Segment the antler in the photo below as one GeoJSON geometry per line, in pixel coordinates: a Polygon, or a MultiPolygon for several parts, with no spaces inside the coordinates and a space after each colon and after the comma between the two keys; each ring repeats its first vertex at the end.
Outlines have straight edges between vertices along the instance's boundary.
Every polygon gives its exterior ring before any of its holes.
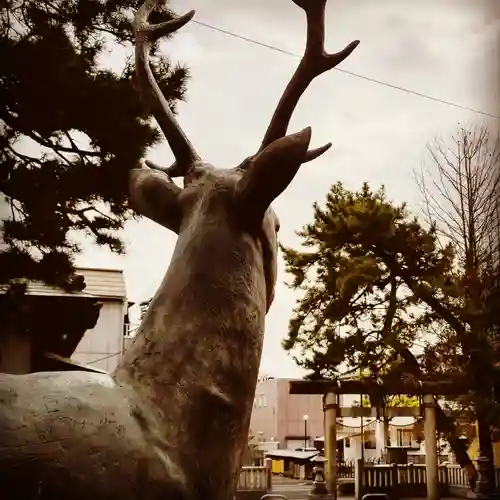
{"type": "Polygon", "coordinates": [[[148,23],[149,14],[164,0],[146,0],[138,10],[134,18],[133,27],[135,34],[135,51],[136,73],[139,89],[143,97],[164,134],[176,160],[172,166],[164,170],[171,176],[186,176],[192,167],[200,158],[179,125],[153,75],[149,62],[149,54],[152,45],[160,38],[176,31],[190,21],[194,15],[194,10],[180,17],[167,22],[152,25],[148,23]]]}
{"type": "MultiPolygon", "coordinates": [[[[334,54],[327,54],[324,48],[325,14],[326,0],[291,0],[305,11],[307,18],[307,38],[305,52],[297,69],[286,88],[274,113],[261,145],[259,152],[277,139],[285,136],[292,115],[302,95],[314,78],[325,72],[334,68],[348,57],[359,44],[358,40],[352,42],[341,51],[334,54]]],[[[318,157],[328,150],[333,144],[329,143],[321,147],[307,151],[304,162],[310,161],[318,157]]]]}

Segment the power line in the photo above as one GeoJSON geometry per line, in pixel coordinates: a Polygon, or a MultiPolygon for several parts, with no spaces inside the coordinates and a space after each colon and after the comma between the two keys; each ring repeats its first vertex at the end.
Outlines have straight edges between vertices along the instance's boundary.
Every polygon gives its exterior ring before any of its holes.
{"type": "MultiPolygon", "coordinates": [[[[85,364],[89,365],[103,361],[119,355],[123,354],[124,351],[120,351],[118,352],[112,353],[108,355],[101,358],[96,359],[91,361],[85,364]]],[[[137,331],[139,327],[140,326],[137,326],[129,331],[129,333],[132,333],[137,331]]]]}
{"type": "MultiPolygon", "coordinates": [[[[356,78],[360,79],[406,93],[413,96],[420,97],[438,103],[443,104],[484,116],[500,120],[500,116],[443,99],[439,98],[380,80],[357,73],[339,68],[333,68],[334,70],[356,78]]],[[[265,43],[255,39],[238,34],[198,20],[193,20],[192,22],[204,27],[241,40],[250,43],[281,53],[296,58],[300,58],[301,56],[276,46],[265,43]]]]}
{"type": "Polygon", "coordinates": [[[86,363],[86,365],[92,365],[92,364],[100,362],[122,354],[123,351],[119,351],[108,355],[101,358],[96,359],[86,363]]]}

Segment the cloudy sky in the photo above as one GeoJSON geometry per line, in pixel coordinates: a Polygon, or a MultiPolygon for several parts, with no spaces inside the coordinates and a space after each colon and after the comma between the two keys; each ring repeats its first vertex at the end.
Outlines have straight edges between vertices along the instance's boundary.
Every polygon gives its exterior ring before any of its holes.
{"type": "MultiPolygon", "coordinates": [[[[417,211],[421,200],[411,173],[425,158],[425,144],[436,136],[449,137],[460,124],[488,122],[484,116],[356,77],[353,73],[475,109],[498,114],[498,40],[500,13],[493,11],[499,0],[419,0],[329,0],[327,16],[327,49],[337,51],[356,38],[362,42],[340,69],[321,76],[308,90],[294,116],[290,131],[296,131],[308,125],[313,127],[313,146],[333,141],[333,148],[318,160],[303,166],[293,183],[273,205],[281,219],[280,239],[285,245],[297,246],[299,242],[294,232],[311,219],[313,201],[322,202],[330,186],[340,180],[354,190],[367,180],[373,188],[385,185],[389,197],[398,202],[406,201],[417,211]]],[[[298,62],[296,57],[242,40],[192,22],[161,48],[173,60],[187,64],[191,69],[186,102],[179,107],[180,122],[203,157],[220,168],[232,167],[256,150],[279,98],[298,62]]],[[[178,13],[196,8],[196,20],[299,55],[304,47],[305,25],[303,12],[289,0],[174,0],[171,5],[178,13]]],[[[124,268],[130,300],[138,302],[147,299],[155,292],[166,270],[175,242],[174,235],[151,222],[128,223],[125,233],[128,249],[126,257],[118,257],[88,246],[78,263],[95,267],[124,268]]],[[[262,369],[265,374],[279,376],[298,376],[302,373],[280,346],[296,297],[284,284],[287,278],[281,262],[276,299],[267,319],[262,369]]],[[[169,149],[163,145],[150,152],[149,159],[166,165],[173,159],[169,149]]],[[[118,48],[113,48],[108,60],[119,65],[125,54],[118,48]]]]}

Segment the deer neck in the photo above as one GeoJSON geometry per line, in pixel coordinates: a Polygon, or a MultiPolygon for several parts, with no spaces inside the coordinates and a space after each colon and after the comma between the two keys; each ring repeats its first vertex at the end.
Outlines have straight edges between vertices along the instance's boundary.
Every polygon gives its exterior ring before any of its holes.
{"type": "Polygon", "coordinates": [[[266,290],[262,243],[250,235],[234,234],[229,230],[222,234],[218,231],[208,229],[201,239],[194,234],[180,235],[167,273],[147,312],[133,345],[127,350],[115,373],[116,381],[132,386],[158,418],[165,432],[165,438],[180,455],[180,461],[192,461],[194,452],[200,472],[216,479],[217,473],[208,470],[209,463],[226,473],[237,474],[234,466],[239,464],[239,454],[248,437],[248,427],[261,355],[266,307],[266,290]],[[198,452],[203,449],[205,456],[200,458],[198,452]]]}

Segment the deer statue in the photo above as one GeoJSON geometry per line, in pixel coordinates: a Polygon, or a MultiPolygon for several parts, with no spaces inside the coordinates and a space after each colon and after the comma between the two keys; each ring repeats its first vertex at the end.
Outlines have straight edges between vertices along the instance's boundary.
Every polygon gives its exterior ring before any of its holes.
{"type": "Polygon", "coordinates": [[[112,375],[76,371],[36,373],[24,375],[0,374],[0,490],[2,499],[31,499],[154,500],[232,500],[240,468],[240,458],[246,443],[261,354],[265,316],[273,301],[276,276],[278,219],[269,205],[286,189],[301,165],[322,155],[331,145],[309,150],[311,131],[309,127],[295,134],[285,135],[295,106],[313,78],[337,66],[357,47],[357,40],[338,53],[329,55],[324,50],[324,21],[326,0],[293,0],[307,15],[307,39],[305,53],[279,103],[258,151],[233,169],[217,169],[202,161],[177,122],[155,80],[149,64],[149,49],[158,39],[179,29],[193,17],[194,12],[161,24],[151,25],[147,21],[158,0],[146,0],[134,18],[136,73],[141,94],[163,132],[174,155],[175,163],[166,169],[150,163],[130,172],[130,205],[138,212],[179,235],[172,258],[162,283],[152,301],[132,346],[128,349],[112,375]],[[183,189],[173,182],[174,177],[183,177],[183,189]]]}

